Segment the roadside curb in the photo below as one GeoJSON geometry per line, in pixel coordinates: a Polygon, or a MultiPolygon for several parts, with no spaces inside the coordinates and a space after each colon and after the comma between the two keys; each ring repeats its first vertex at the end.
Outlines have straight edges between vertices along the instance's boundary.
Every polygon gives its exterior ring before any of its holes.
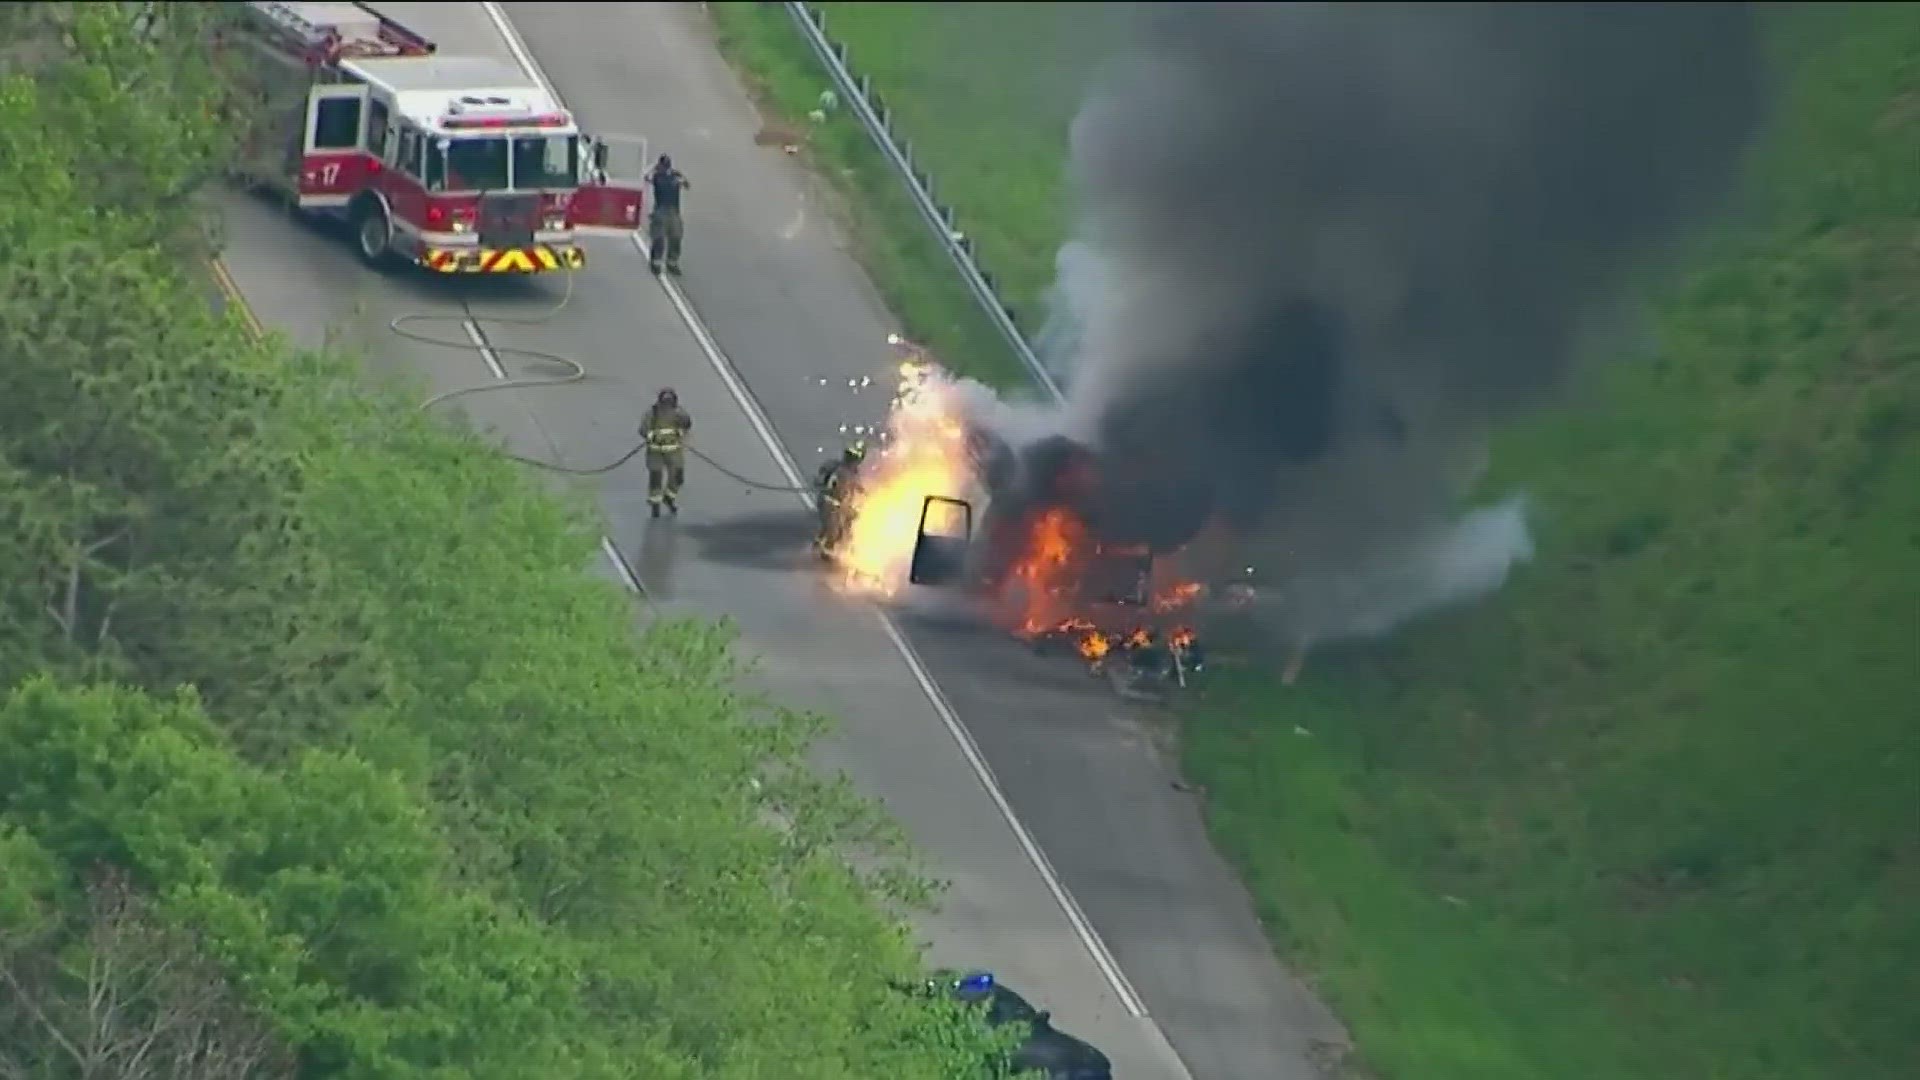
{"type": "Polygon", "coordinates": [[[247,300],[230,271],[217,255],[208,264],[216,284],[220,290],[235,307],[249,333],[258,340],[267,337],[267,330],[247,300]]]}

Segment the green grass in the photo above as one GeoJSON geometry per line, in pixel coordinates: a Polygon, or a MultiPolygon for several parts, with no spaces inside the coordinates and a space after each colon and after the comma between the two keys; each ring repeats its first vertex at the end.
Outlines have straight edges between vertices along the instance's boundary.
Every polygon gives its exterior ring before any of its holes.
{"type": "MultiPolygon", "coordinates": [[[[1774,40],[1794,71],[1778,131],[1758,165],[1757,211],[1660,297],[1651,354],[1610,367],[1574,407],[1504,435],[1490,482],[1533,494],[1542,554],[1495,602],[1410,629],[1385,646],[1316,655],[1300,687],[1234,674],[1191,709],[1186,765],[1209,790],[1212,831],[1243,872],[1275,939],[1326,992],[1378,1074],[1412,1080],[1873,1080],[1920,1076],[1920,678],[1920,168],[1920,10],[1903,4],[1774,10],[1774,40]]],[[[1065,223],[1059,168],[1071,93],[1089,58],[1064,5],[827,4],[833,30],[887,98],[1015,304],[1036,312],[1065,223]]],[[[961,328],[966,300],[941,258],[909,257],[921,229],[842,121],[829,126],[819,156],[849,188],[875,272],[911,325],[978,370],[998,371],[961,328]]],[[[775,101],[796,108],[825,84],[775,5],[713,5],[740,62],[763,75],[775,101]]]]}
{"type": "MultiPolygon", "coordinates": [[[[1026,371],[989,318],[977,306],[940,242],[931,234],[902,180],[873,145],[852,111],[843,105],[821,124],[805,118],[832,83],[779,4],[715,3],[709,6],[723,54],[744,74],[769,119],[784,122],[787,128],[807,132],[805,153],[842,196],[858,253],[909,337],[929,347],[948,367],[997,386],[1019,385],[1026,371]]],[[[873,4],[876,13],[910,13],[913,5],[873,4]]],[[[939,151],[929,144],[928,161],[938,169],[939,151]]],[[[974,232],[971,220],[961,220],[962,231],[974,232]]]]}

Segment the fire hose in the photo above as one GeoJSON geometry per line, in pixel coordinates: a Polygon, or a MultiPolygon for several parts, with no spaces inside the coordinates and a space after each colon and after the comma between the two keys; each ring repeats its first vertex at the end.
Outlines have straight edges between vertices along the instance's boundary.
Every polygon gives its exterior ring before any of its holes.
{"type": "MultiPolygon", "coordinates": [[[[459,387],[430,396],[417,406],[422,412],[458,398],[492,391],[557,387],[583,382],[589,374],[583,362],[558,352],[519,346],[503,346],[484,340],[483,325],[530,327],[548,324],[568,310],[575,292],[575,271],[570,268],[565,271],[565,289],[559,300],[548,309],[532,316],[513,316],[478,312],[466,297],[459,299],[460,314],[417,312],[400,314],[389,321],[389,330],[396,336],[422,344],[468,352],[482,344],[498,365],[508,357],[561,368],[558,374],[515,377],[459,387]],[[458,324],[463,331],[458,338],[438,336],[420,328],[435,324],[458,324]],[[482,343],[467,336],[466,330],[481,331],[482,343]]],[[[579,476],[603,475],[612,472],[647,450],[644,438],[609,463],[583,468],[506,452],[509,459],[548,471],[579,476]]],[[[1172,642],[1166,644],[1158,678],[1186,687],[1198,668],[1191,646],[1172,642]]],[[[685,450],[726,477],[751,489],[779,493],[799,493],[818,498],[821,493],[787,484],[767,484],[742,474],[689,444],[685,450]]],[[[1103,670],[1104,646],[1098,655],[1088,655],[1096,672],[1103,670]]],[[[1128,656],[1134,656],[1134,648],[1121,646],[1128,656]]]]}
{"type": "MultiPolygon", "coordinates": [[[[564,295],[549,309],[533,316],[511,316],[478,312],[464,295],[459,301],[461,314],[415,312],[398,315],[389,322],[389,330],[398,337],[432,346],[471,352],[476,344],[463,335],[458,341],[416,328],[433,324],[521,326],[538,326],[551,322],[569,308],[575,292],[575,269],[566,268],[564,295]]],[[[486,349],[500,362],[509,357],[561,367],[563,371],[556,375],[510,378],[443,391],[421,402],[418,409],[425,411],[460,397],[503,390],[557,387],[582,382],[589,375],[584,364],[575,358],[551,351],[515,346],[502,346],[487,342],[486,349]]],[[[614,471],[646,450],[645,438],[607,464],[593,467],[576,467],[507,452],[509,459],[553,472],[582,476],[601,475],[614,471]]],[[[752,489],[787,494],[811,494],[812,488],[797,488],[788,484],[768,484],[742,475],[691,444],[685,446],[686,451],[727,477],[752,489]]]]}

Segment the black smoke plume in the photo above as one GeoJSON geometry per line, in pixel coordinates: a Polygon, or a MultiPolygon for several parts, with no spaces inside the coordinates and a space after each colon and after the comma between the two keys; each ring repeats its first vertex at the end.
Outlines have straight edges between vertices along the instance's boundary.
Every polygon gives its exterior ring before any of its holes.
{"type": "MultiPolygon", "coordinates": [[[[1464,521],[1458,511],[1492,425],[1549,401],[1566,380],[1590,328],[1617,313],[1632,276],[1726,197],[1762,117],[1763,81],[1755,13],[1748,4],[1178,4],[1141,5],[1134,44],[1099,80],[1072,127],[1071,167],[1079,238],[1062,253],[1059,301],[1071,332],[1055,356],[1069,384],[1066,430],[1092,452],[1095,480],[1075,496],[1100,533],[1174,549],[1213,525],[1278,563],[1296,638],[1372,632],[1433,603],[1496,584],[1530,550],[1517,505],[1464,521]]],[[[1030,445],[1003,504],[1054,498],[1058,440],[1030,445]]]]}

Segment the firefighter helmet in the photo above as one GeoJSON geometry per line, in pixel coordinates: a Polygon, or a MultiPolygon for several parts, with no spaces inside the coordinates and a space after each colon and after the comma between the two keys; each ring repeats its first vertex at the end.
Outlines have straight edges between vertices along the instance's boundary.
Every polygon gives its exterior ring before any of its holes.
{"type": "Polygon", "coordinates": [[[843,455],[846,462],[850,464],[858,463],[864,459],[867,449],[865,439],[860,439],[851,443],[846,447],[843,455]]]}
{"type": "Polygon", "coordinates": [[[677,393],[673,388],[668,387],[660,389],[657,399],[657,404],[672,407],[678,405],[677,393]]]}

